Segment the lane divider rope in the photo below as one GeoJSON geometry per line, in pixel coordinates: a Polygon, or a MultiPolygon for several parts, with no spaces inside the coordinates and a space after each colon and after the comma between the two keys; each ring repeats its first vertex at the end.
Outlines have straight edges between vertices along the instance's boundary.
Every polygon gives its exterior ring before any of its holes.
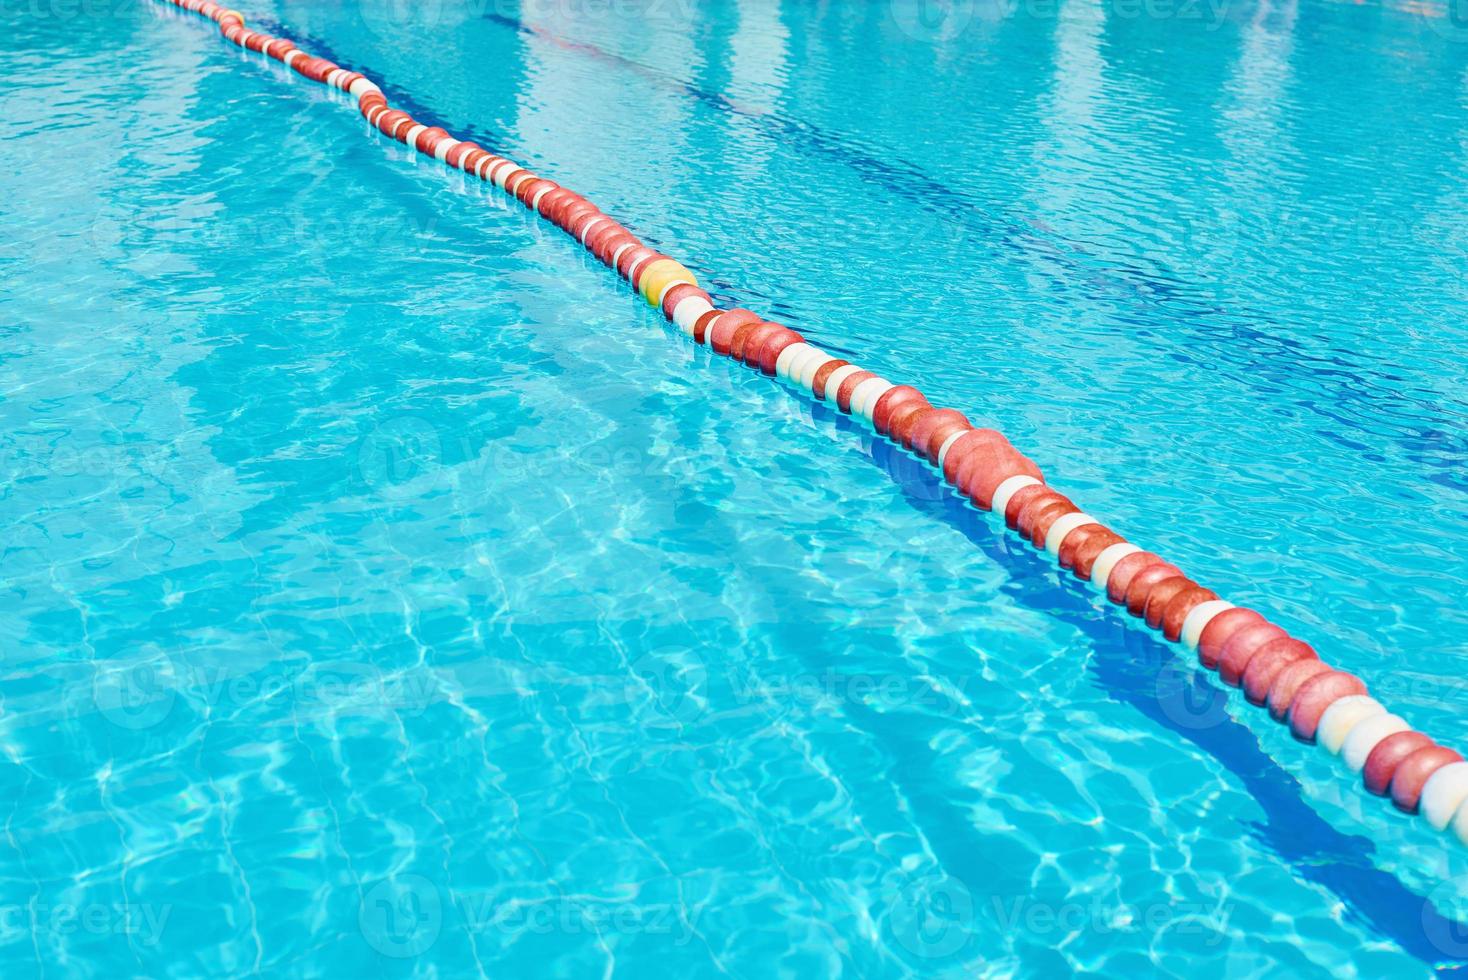
{"type": "Polygon", "coordinates": [[[1370,696],[1363,680],[1322,660],[1315,650],[1254,610],[1229,603],[1157,555],[1131,543],[1046,484],[1041,470],[996,430],[976,427],[958,410],[933,406],[916,387],[895,383],[817,348],[795,331],[744,308],[718,309],[690,269],[653,249],[582,196],[477,145],[390,107],[379,86],[363,75],[301,50],[291,41],[248,29],[242,14],[209,0],[162,0],[217,22],[224,39],[280,62],[302,76],[350,94],[370,126],[425,155],[496,186],[573,237],[696,343],[789,385],[858,419],[941,470],[943,479],[980,508],[1002,515],[1008,527],[1168,640],[1196,652],[1200,663],[1307,744],[1317,744],[1361,776],[1367,789],[1468,845],[1468,763],[1460,753],[1433,741],[1370,696]]]}

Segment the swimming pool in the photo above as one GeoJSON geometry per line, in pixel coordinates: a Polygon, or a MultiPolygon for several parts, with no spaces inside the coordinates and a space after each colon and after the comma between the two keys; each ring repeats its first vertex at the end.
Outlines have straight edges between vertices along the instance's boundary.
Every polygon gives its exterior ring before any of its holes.
{"type": "MultiPolygon", "coordinates": [[[[1465,957],[1463,854],[1341,780],[1331,763],[1181,668],[1181,659],[945,490],[929,469],[852,423],[687,345],[570,241],[489,191],[364,132],[358,116],[167,8],[122,2],[112,7],[18,7],[4,67],[8,250],[3,261],[6,701],[5,969],[10,973],[832,973],[1249,972],[1324,969],[1348,949],[1358,974],[1412,976],[1465,957]]],[[[931,8],[426,5],[355,10],[277,2],[247,11],[259,24],[381,79],[395,101],[557,176],[699,270],[709,290],[770,311],[826,347],[913,380],[1008,433],[1098,513],[1311,639],[1441,740],[1462,743],[1463,531],[1463,47],[1447,19],[1411,9],[1325,5],[1134,14],[1124,7],[931,8]]]]}

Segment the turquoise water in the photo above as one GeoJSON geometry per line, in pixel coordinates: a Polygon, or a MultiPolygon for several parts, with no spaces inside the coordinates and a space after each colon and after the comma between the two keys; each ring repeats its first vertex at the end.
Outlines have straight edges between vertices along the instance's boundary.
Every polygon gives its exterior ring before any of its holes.
{"type": "MultiPolygon", "coordinates": [[[[0,975],[11,976],[981,976],[1094,974],[1424,976],[1468,960],[1468,854],[1394,811],[1043,561],[890,445],[685,341],[561,233],[468,181],[377,137],[336,97],[218,39],[203,20],[143,1],[2,0],[9,39],[0,51],[0,527],[0,747],[0,975]]],[[[1010,434],[1074,500],[1236,602],[1254,605],[1366,680],[1396,711],[1449,744],[1467,744],[1468,560],[1464,342],[1468,342],[1468,30],[1429,4],[956,3],[952,5],[433,0],[410,7],[277,0],[243,8],[252,22],[379,79],[393,102],[572,185],[700,274],[707,286],[1010,434]]]]}

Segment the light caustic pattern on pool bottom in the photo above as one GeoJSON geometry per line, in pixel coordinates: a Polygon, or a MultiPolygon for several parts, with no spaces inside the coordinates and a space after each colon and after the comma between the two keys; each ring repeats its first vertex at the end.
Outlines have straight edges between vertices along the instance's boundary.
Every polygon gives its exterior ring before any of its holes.
{"type": "MultiPolygon", "coordinates": [[[[606,275],[575,262],[555,235],[536,245],[534,226],[491,222],[473,188],[447,188],[430,173],[379,173],[382,148],[364,142],[338,109],[297,105],[298,93],[245,92],[241,74],[261,70],[169,34],[170,66],[138,85],[114,68],[113,84],[170,95],[168,78],[192,64],[201,88],[196,117],[168,127],[183,140],[98,195],[153,201],[164,178],[174,225],[132,224],[113,212],[102,265],[90,277],[136,301],[151,298],[135,282],[166,282],[177,311],[142,348],[169,352],[150,371],[184,400],[154,401],[145,416],[127,385],[91,384],[106,402],[56,404],[31,389],[25,405],[73,430],[195,433],[193,444],[151,437],[86,461],[47,468],[41,487],[52,502],[21,527],[115,527],[119,551],[88,530],[67,546],[36,547],[55,569],[28,581],[32,599],[91,582],[136,580],[160,594],[84,589],[49,615],[25,615],[25,636],[85,635],[92,658],[124,665],[142,657],[125,647],[137,635],[189,634],[158,675],[179,683],[171,711],[126,742],[127,729],[109,721],[105,757],[150,758],[170,747],[150,771],[178,774],[178,786],[201,786],[207,816],[196,842],[246,842],[231,848],[229,885],[200,893],[236,893],[234,926],[208,914],[210,901],[189,901],[193,879],[168,863],[180,846],[169,839],[134,838],[142,874],[87,874],[143,903],[173,896],[173,950],[239,931],[229,955],[282,963],[303,933],[249,911],[279,902],[288,888],[269,856],[307,839],[326,840],[318,880],[342,868],[347,885],[321,893],[336,963],[419,933],[361,913],[380,905],[379,878],[395,882],[402,910],[429,910],[436,895],[439,929],[427,950],[387,963],[403,968],[536,961],[537,954],[597,963],[609,944],[625,971],[671,957],[694,969],[718,961],[748,972],[763,953],[815,967],[848,958],[856,969],[956,970],[984,961],[997,971],[1106,963],[1112,969],[1156,955],[1173,968],[1203,953],[1219,966],[1246,967],[1256,956],[1296,965],[1330,961],[1331,945],[1365,944],[1358,965],[1376,977],[1457,955],[1421,902],[1454,867],[1434,862],[1431,839],[1419,839],[1348,793],[1324,799],[1332,767],[1293,761],[1299,748],[1210,703],[1157,696],[1186,682],[1161,649],[1104,621],[1083,591],[1066,584],[956,504],[923,471],[846,423],[666,350],[666,337],[627,325],[628,309],[601,297],[606,275]],[[515,864],[514,854],[480,864],[462,849],[484,839],[475,813],[488,786],[513,786],[520,840],[541,864],[515,864]],[[289,697],[249,697],[210,672],[226,648],[286,653],[250,658],[254,685],[289,697]],[[415,765],[422,805],[387,807],[404,799],[405,772],[379,772],[376,732],[399,731],[389,742],[415,765]],[[444,733],[483,719],[488,758],[436,754],[444,733]],[[684,833],[683,818],[715,813],[731,842],[755,832],[756,850],[711,851],[711,832],[684,833]],[[572,861],[557,820],[596,821],[597,859],[572,861]],[[252,215],[258,227],[222,241],[190,227],[221,209],[252,215]],[[301,245],[344,236],[372,245],[352,269],[301,245]],[[209,261],[222,245],[251,256],[258,267],[232,271],[228,297],[209,261]],[[616,898],[609,882],[664,882],[685,890],[677,897],[616,898]],[[239,158],[195,176],[192,154],[238,144],[239,158]],[[346,684],[352,662],[387,670],[378,694],[346,684]],[[648,738],[674,734],[660,761],[628,773],[618,761],[642,758],[648,738]],[[115,475],[143,472],[171,490],[151,498],[144,485],[106,490],[115,475]],[[602,785],[604,796],[545,797],[536,786],[602,785]],[[278,294],[277,282],[298,282],[316,307],[309,315],[278,294]],[[1311,808],[1323,808],[1336,826],[1387,837],[1386,845],[1342,837],[1311,808]],[[558,761],[539,761],[529,745],[571,736],[558,761]],[[697,935],[685,943],[661,911],[686,910],[697,935]],[[785,793],[840,786],[835,808],[785,793]],[[831,850],[864,826],[876,851],[831,850]],[[779,720],[768,736],[740,738],[734,726],[779,720]],[[270,735],[272,719],[293,719],[299,742],[270,735]],[[862,459],[875,458],[895,476],[902,499],[862,459]],[[472,318],[437,300],[446,290],[475,308],[472,318]],[[326,422],[355,405],[366,428],[326,422]],[[326,782],[305,779],[299,763],[320,758],[326,782]],[[660,720],[635,738],[624,731],[631,716],[660,720]],[[374,836],[372,814],[394,814],[390,836],[374,836]],[[503,699],[531,693],[525,724],[503,699]],[[457,678],[466,715],[437,684],[457,678]],[[931,911],[913,952],[913,908],[931,911]],[[562,451],[568,431],[606,434],[562,451]],[[272,222],[267,215],[310,213],[312,223],[272,222]],[[282,144],[293,145],[302,167],[282,167],[282,144]],[[313,832],[313,804],[325,805],[327,829],[313,832]],[[1331,918],[1331,903],[1342,900],[1359,918],[1331,918]],[[302,351],[335,351],[333,358],[296,363],[302,351]],[[123,561],[173,575],[129,575],[123,561]],[[244,134],[280,136],[256,151],[244,134]],[[335,478],[335,459],[348,459],[351,479],[335,478]],[[301,188],[301,169],[330,179],[301,188]],[[567,893],[534,892],[536,885],[574,885],[567,893]],[[209,735],[191,759],[189,732],[209,735]],[[789,913],[765,915],[767,894],[789,913]],[[1302,782],[1260,757],[1258,744],[1302,782]],[[353,658],[320,656],[323,650],[358,650],[353,658]],[[201,630],[212,621],[231,625],[224,635],[201,630]],[[866,446],[866,455],[841,456],[841,447],[866,446]],[[790,625],[790,607],[802,608],[803,624],[790,625]],[[1135,842],[1115,858],[1104,846],[1135,842]],[[1163,915],[1161,926],[1144,926],[1144,914],[1163,915]],[[908,589],[893,601],[890,576],[908,589]]],[[[586,139],[556,139],[541,127],[571,123],[545,114],[505,114],[503,96],[476,84],[473,105],[349,18],[316,24],[319,9],[280,9],[280,22],[310,26],[341,59],[434,103],[416,113],[557,173],[626,220],[668,236],[661,251],[689,256],[699,268],[781,282],[761,267],[772,251],[799,265],[818,259],[794,242],[734,243],[749,227],[788,227],[792,222],[708,222],[699,201],[656,201],[619,181],[643,180],[644,160],[624,170],[596,153],[596,138],[633,148],[616,117],[586,139]],[[481,119],[506,141],[473,132],[481,119]]],[[[1240,467],[1237,480],[1217,480],[1207,510],[1188,502],[1199,495],[1183,467],[1174,486],[1104,476],[1108,466],[1147,471],[1148,459],[1111,462],[1095,438],[1061,423],[1062,438],[1079,448],[1037,458],[1126,528],[1160,505],[1180,514],[1147,540],[1184,565],[1217,569],[1220,592],[1261,604],[1286,602],[1293,569],[1329,569],[1340,550],[1306,544],[1315,528],[1290,523],[1299,547],[1268,549],[1258,538],[1217,527],[1213,509],[1260,514],[1260,505],[1237,495],[1267,485],[1276,503],[1290,502],[1277,474],[1240,467]],[[1215,549],[1229,543],[1230,555],[1193,553],[1193,534],[1215,549]],[[1277,569],[1250,562],[1262,550],[1282,552],[1277,569]]],[[[778,307],[761,304],[828,348],[945,392],[944,402],[993,407],[1021,445],[1045,447],[1052,414],[1033,392],[1006,393],[992,382],[949,394],[955,377],[919,351],[887,351],[862,324],[900,321],[871,275],[874,316],[827,324],[803,307],[827,290],[785,289],[778,307]]],[[[619,96],[651,101],[669,132],[709,126],[723,141],[708,142],[743,168],[773,126],[790,135],[790,106],[761,106],[740,59],[732,82],[742,115],[652,79],[687,78],[676,63],[624,73],[619,96]],[[691,97],[691,116],[668,116],[691,97]]],[[[463,46],[511,77],[604,86],[607,67],[665,56],[618,44],[616,31],[558,45],[492,21],[465,25],[463,46]]],[[[1365,628],[1371,613],[1333,607],[1333,581],[1311,584],[1311,598],[1334,622],[1290,612],[1292,632],[1328,640],[1346,664],[1375,677],[1367,660],[1346,660],[1355,648],[1421,648],[1418,670],[1451,648],[1414,647],[1412,616],[1365,628]]],[[[882,217],[884,194],[901,201],[903,180],[878,184],[866,152],[890,124],[877,116],[863,138],[831,139],[833,118],[807,129],[810,139],[793,143],[817,161],[834,192],[882,217]]],[[[22,754],[50,783],[84,795],[92,768],[130,790],[97,811],[148,827],[134,766],[90,766],[85,780],[46,772],[46,755],[22,754]]],[[[48,898],[80,898],[47,885],[62,868],[106,865],[107,844],[92,852],[35,853],[22,877],[48,898]]],[[[1401,689],[1421,727],[1453,736],[1446,681],[1401,689]]],[[[27,353],[72,378],[108,362],[62,345],[27,353]]],[[[172,20],[138,25],[138,44],[123,61],[154,57],[172,20]]],[[[1113,304],[1145,317],[1133,300],[1115,301],[1113,270],[1090,298],[1103,319],[1113,304]]],[[[34,270],[11,288],[8,305],[23,311],[47,282],[34,270]]],[[[1047,365],[1044,345],[1029,345],[1035,364],[1003,362],[1015,385],[1047,365]]],[[[1287,471],[1290,451],[1340,458],[1286,430],[1279,470],[1287,471]]],[[[846,271],[822,260],[831,296],[857,296],[846,271]]],[[[741,22],[738,41],[763,40],[779,23],[741,22]]],[[[771,195],[801,176],[777,166],[760,194],[771,195]]],[[[759,295],[760,283],[714,283],[715,294],[759,295]]],[[[1075,82],[1074,25],[1056,26],[1075,82]]],[[[686,195],[687,181],[645,176],[662,194],[686,195]]],[[[1324,473],[1312,489],[1328,497],[1350,468],[1324,473]]],[[[59,663],[37,656],[38,682],[56,682],[59,663]]],[[[78,445],[78,435],[51,438],[54,459],[78,445]]],[[[1018,256],[1044,265],[1044,248],[1022,241],[1018,256]]],[[[537,110],[551,92],[531,87],[520,97],[537,110]]],[[[693,89],[718,92],[720,75],[699,76],[693,89]]],[[[1109,51],[1124,67],[1145,45],[1109,51]]],[[[78,935],[50,935],[59,948],[79,949],[78,935]]],[[[49,794],[32,802],[38,813],[60,810],[49,794]]],[[[1104,241],[1081,252],[1092,262],[1109,254],[1104,241]]],[[[1085,412],[1085,385],[1066,410],[1085,412]]],[[[66,722],[63,731],[81,735],[85,716],[66,722]]],[[[868,246],[884,250],[887,239],[868,235],[868,246]]]]}
{"type": "Polygon", "coordinates": [[[1168,638],[1198,652],[1199,662],[1289,727],[1296,740],[1320,745],[1363,776],[1366,787],[1408,813],[1420,813],[1431,826],[1468,845],[1468,763],[1458,751],[1436,743],[1371,697],[1362,679],[1324,663],[1310,646],[1252,609],[1236,606],[1186,576],[1178,567],[1124,539],[1044,483],[1040,470],[995,430],[974,427],[960,411],[935,407],[914,387],[894,383],[804,341],[802,335],[743,308],[718,310],[690,270],[654,249],[579,194],[390,105],[379,87],[361,74],[300,49],[289,40],[247,28],[241,13],[208,0],[163,0],[218,22],[220,33],[233,44],[281,62],[304,77],[348,93],[370,125],[412,149],[496,186],[572,235],[694,341],[855,416],[940,469],[945,480],[982,510],[992,510],[1033,544],[1168,638]]]}

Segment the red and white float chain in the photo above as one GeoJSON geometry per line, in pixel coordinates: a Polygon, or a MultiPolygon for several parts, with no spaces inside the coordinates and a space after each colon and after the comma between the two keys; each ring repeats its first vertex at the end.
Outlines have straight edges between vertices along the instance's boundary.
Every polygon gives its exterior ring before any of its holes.
{"type": "Polygon", "coordinates": [[[687,268],[646,246],[624,226],[578,194],[485,149],[390,107],[378,86],[360,74],[298,49],[292,42],[248,29],[241,13],[207,0],[166,0],[215,21],[228,41],[281,62],[301,75],[353,95],[368,123],[393,139],[500,188],[577,239],[596,258],[614,270],[694,342],[788,384],[857,418],[942,470],[943,479],[983,509],[1002,514],[1007,525],[1166,638],[1197,652],[1199,661],[1303,741],[1321,746],[1363,777],[1367,789],[1468,844],[1468,760],[1412,728],[1370,696],[1360,678],[1324,663],[1313,649],[1255,611],[1228,603],[1158,556],[1130,543],[1044,483],[1040,469],[995,430],[974,427],[960,411],[935,407],[914,387],[896,384],[817,348],[796,332],[746,309],[718,310],[687,268]]]}

